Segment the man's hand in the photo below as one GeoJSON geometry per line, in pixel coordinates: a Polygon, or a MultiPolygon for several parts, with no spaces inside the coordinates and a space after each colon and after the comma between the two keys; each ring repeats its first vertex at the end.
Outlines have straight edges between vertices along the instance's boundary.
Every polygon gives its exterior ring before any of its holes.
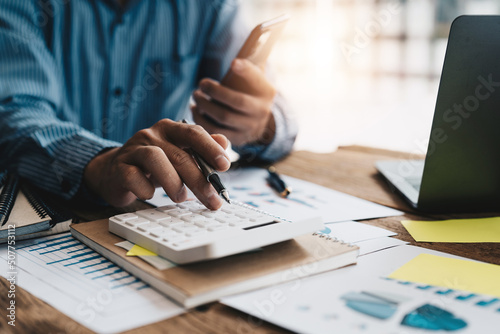
{"type": "Polygon", "coordinates": [[[200,126],[181,123],[163,119],[150,128],[139,131],[126,142],[122,147],[110,149],[96,156],[89,162],[84,171],[84,182],[89,189],[99,195],[111,205],[120,207],[130,204],[137,198],[144,200],[149,199],[153,196],[156,186],[161,186],[174,202],[181,202],[187,199],[187,192],[184,184],[191,189],[198,199],[206,206],[211,209],[219,209],[223,202],[210,183],[208,183],[191,156],[185,149],[191,149],[198,153],[210,164],[219,171],[226,171],[230,166],[229,159],[225,151],[229,141],[222,135],[210,135],[200,126]]]}
{"type": "Polygon", "coordinates": [[[245,93],[223,86],[219,82],[209,79],[201,80],[199,89],[194,92],[193,97],[196,103],[192,108],[193,118],[196,123],[202,126],[210,133],[222,133],[236,146],[251,143],[269,144],[274,139],[275,127],[274,118],[271,112],[271,108],[276,92],[274,88],[266,78],[263,70],[246,59],[235,59],[231,66],[232,72],[242,80],[250,93],[245,93]]]}

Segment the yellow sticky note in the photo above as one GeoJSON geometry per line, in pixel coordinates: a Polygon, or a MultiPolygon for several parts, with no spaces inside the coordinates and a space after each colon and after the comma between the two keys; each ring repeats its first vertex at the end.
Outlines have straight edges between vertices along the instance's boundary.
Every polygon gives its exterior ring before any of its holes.
{"type": "Polygon", "coordinates": [[[414,258],[388,276],[390,278],[430,285],[444,287],[451,289],[468,291],[474,293],[491,295],[496,297],[500,297],[500,266],[486,263],[481,263],[468,260],[462,260],[428,254],[420,254],[414,258]]]}
{"type": "Polygon", "coordinates": [[[128,256],[157,256],[157,254],[146,249],[137,245],[135,245],[125,254],[128,256]]]}
{"type": "Polygon", "coordinates": [[[416,241],[437,242],[455,242],[464,243],[487,242],[496,243],[500,242],[500,217],[494,217],[492,218],[460,219],[437,221],[401,221],[404,226],[416,241]]]}

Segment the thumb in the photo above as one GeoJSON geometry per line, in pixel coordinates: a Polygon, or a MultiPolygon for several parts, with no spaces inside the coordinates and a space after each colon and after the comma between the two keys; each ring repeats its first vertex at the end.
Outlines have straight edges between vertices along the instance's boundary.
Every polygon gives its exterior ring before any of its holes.
{"type": "Polygon", "coordinates": [[[247,89],[251,92],[269,92],[274,94],[274,88],[271,84],[267,79],[264,72],[261,68],[254,64],[249,60],[240,58],[233,59],[231,66],[231,70],[233,74],[241,78],[245,83],[247,89]]]}
{"type": "Polygon", "coordinates": [[[212,138],[225,150],[227,149],[229,144],[228,140],[224,135],[220,134],[211,134],[212,138]]]}

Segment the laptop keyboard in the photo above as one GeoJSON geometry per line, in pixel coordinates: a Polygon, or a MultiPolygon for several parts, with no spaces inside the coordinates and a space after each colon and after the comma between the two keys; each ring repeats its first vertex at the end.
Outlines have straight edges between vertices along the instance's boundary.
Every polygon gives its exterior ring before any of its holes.
{"type": "Polygon", "coordinates": [[[421,177],[417,178],[413,177],[407,177],[409,178],[405,178],[405,179],[414,189],[418,191],[420,190],[421,182],[422,181],[421,177]]]}

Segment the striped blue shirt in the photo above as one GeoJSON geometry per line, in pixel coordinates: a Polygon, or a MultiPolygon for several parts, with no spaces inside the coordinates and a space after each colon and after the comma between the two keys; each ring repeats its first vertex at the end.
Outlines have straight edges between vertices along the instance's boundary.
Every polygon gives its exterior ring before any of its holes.
{"type": "MultiPolygon", "coordinates": [[[[149,127],[162,118],[180,119],[186,116],[190,96],[201,78],[208,77],[220,80],[246,37],[247,31],[239,25],[237,0],[131,0],[125,9],[112,0],[0,0],[0,168],[11,168],[40,187],[68,198],[73,197],[80,189],[84,167],[97,154],[106,148],[119,146],[140,129],[149,127]]],[[[278,95],[272,111],[277,124],[276,136],[268,147],[248,146],[235,148],[241,154],[266,160],[278,159],[291,150],[296,134],[295,124],[284,110],[284,104],[278,95]]]]}

